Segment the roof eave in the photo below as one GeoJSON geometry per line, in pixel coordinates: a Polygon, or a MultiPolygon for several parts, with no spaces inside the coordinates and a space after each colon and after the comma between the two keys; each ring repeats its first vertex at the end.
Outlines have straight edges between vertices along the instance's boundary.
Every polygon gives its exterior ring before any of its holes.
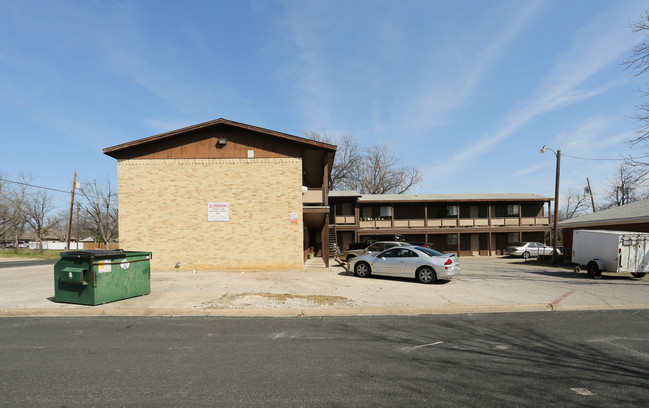
{"type": "Polygon", "coordinates": [[[583,227],[598,226],[605,225],[628,224],[646,223],[649,222],[649,217],[634,217],[630,218],[624,218],[605,220],[594,220],[575,222],[567,222],[569,223],[559,222],[557,226],[564,228],[583,227]]]}
{"type": "Polygon", "coordinates": [[[319,148],[325,149],[331,152],[336,152],[336,146],[321,142],[267,129],[219,118],[215,120],[202,123],[171,131],[125,143],[105,148],[101,151],[105,154],[115,158],[114,154],[118,153],[124,150],[149,143],[166,139],[177,135],[194,131],[221,124],[228,125],[274,136],[319,148]]]}

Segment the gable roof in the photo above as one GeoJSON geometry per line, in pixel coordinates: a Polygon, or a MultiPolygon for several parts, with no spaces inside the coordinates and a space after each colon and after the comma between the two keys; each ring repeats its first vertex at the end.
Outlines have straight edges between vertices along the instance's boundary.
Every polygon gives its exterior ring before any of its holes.
{"type": "Polygon", "coordinates": [[[141,146],[150,143],[172,138],[179,135],[214,126],[221,125],[231,126],[249,130],[275,137],[303,144],[307,146],[319,148],[332,152],[336,152],[336,146],[301,137],[275,131],[220,118],[215,120],[202,123],[171,131],[109,147],[103,149],[103,153],[114,158],[121,152],[131,148],[141,146]]]}
{"type": "Polygon", "coordinates": [[[589,214],[558,222],[558,227],[577,227],[627,223],[649,222],[649,200],[644,200],[617,207],[615,207],[589,214]]]}

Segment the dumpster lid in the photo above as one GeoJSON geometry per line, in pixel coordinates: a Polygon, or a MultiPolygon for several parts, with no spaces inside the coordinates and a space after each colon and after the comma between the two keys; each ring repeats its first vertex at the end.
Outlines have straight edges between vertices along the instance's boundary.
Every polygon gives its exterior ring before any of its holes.
{"type": "Polygon", "coordinates": [[[116,250],[87,250],[71,251],[65,252],[62,254],[68,256],[89,257],[121,257],[125,256],[124,250],[120,249],[116,250]]]}

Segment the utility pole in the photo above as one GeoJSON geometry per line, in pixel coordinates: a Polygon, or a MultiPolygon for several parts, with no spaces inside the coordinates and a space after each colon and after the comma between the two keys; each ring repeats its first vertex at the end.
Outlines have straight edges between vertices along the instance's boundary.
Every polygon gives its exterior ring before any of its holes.
{"type": "Polygon", "coordinates": [[[72,192],[71,193],[71,203],[69,217],[68,233],[67,242],[67,249],[70,250],[71,233],[72,229],[72,220],[73,216],[74,200],[75,191],[77,184],[77,179],[76,181],[77,173],[75,172],[74,176],[72,192]]]}
{"type": "Polygon", "coordinates": [[[556,265],[557,259],[557,252],[558,230],[558,218],[559,196],[560,170],[561,150],[557,150],[556,155],[556,169],[555,192],[555,197],[554,220],[554,235],[553,246],[552,263],[556,265]]]}
{"type": "Polygon", "coordinates": [[[544,145],[539,152],[543,154],[548,150],[552,151],[556,157],[556,174],[555,185],[554,219],[553,221],[554,227],[553,236],[554,234],[553,245],[552,262],[554,265],[557,261],[557,251],[558,229],[558,218],[559,196],[560,170],[561,150],[554,151],[553,149],[548,148],[544,145]]]}
{"type": "Polygon", "coordinates": [[[80,208],[80,204],[81,203],[77,202],[76,222],[76,237],[77,235],[76,244],[76,248],[78,251],[79,247],[79,237],[80,239],[79,232],[79,218],[80,208]]]}
{"type": "Polygon", "coordinates": [[[588,177],[587,180],[588,190],[590,195],[593,212],[593,213],[596,212],[594,200],[591,185],[588,177]]]}

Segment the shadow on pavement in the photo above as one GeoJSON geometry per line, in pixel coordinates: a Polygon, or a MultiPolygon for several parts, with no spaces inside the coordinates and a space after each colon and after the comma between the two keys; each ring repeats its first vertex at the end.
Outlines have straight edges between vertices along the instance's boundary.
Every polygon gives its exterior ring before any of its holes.
{"type": "MultiPolygon", "coordinates": [[[[365,279],[381,281],[381,280],[388,281],[394,281],[408,283],[412,284],[423,285],[423,284],[418,282],[415,278],[385,276],[373,275],[369,278],[361,278],[357,277],[351,273],[348,273],[344,271],[337,274],[340,276],[346,276],[350,278],[359,279],[365,279]]],[[[433,284],[447,284],[452,280],[446,279],[439,279],[433,284]]]]}

